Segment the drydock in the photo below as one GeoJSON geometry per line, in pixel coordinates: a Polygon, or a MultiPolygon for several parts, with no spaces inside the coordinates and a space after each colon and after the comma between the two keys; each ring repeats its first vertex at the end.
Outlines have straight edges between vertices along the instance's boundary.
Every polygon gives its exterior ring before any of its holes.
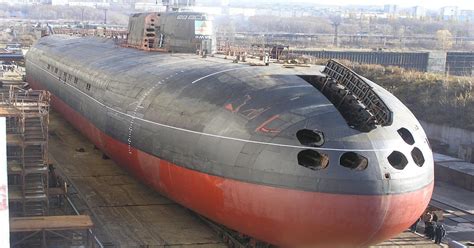
{"type": "MultiPolygon", "coordinates": [[[[160,195],[132,177],[129,173],[109,159],[56,112],[51,111],[49,121],[48,156],[50,164],[56,168],[56,174],[69,183],[68,192],[55,192],[60,197],[65,194],[72,203],[77,213],[90,215],[95,225],[91,228],[94,239],[89,243],[99,247],[163,247],[167,246],[188,247],[228,247],[231,236],[227,236],[214,226],[189,210],[160,195]]],[[[468,199],[474,199],[474,193],[443,182],[437,182],[430,205],[444,210],[448,227],[448,240],[471,241],[473,236],[473,214],[470,208],[474,203],[468,199]]],[[[407,231],[374,247],[439,247],[423,237],[407,231]]],[[[469,186],[469,166],[457,159],[436,154],[437,170],[443,170],[443,175],[451,180],[457,178],[456,174],[444,170],[463,171],[465,187],[469,186]]],[[[59,241],[55,238],[46,235],[47,247],[62,247],[72,245],[71,241],[59,241]]],[[[42,243],[41,239],[34,239],[27,242],[27,246],[20,244],[13,247],[31,247],[42,243]]],[[[25,86],[20,81],[15,85],[25,86]]]]}
{"type": "Polygon", "coordinates": [[[438,247],[420,234],[425,230],[425,223],[417,224],[415,233],[406,231],[415,220],[430,213],[446,226],[448,235],[444,242],[469,243],[473,236],[472,172],[457,160],[436,154],[434,160],[428,140],[419,122],[403,104],[387,91],[337,61],[329,60],[325,66],[301,64],[282,64],[279,58],[270,60],[268,51],[260,51],[249,59],[247,53],[227,51],[224,55],[214,55],[214,42],[208,18],[200,12],[135,14],[131,17],[127,42],[100,38],[81,38],[55,35],[39,40],[26,56],[26,85],[9,87],[2,95],[3,116],[7,117],[10,220],[13,247],[170,247],[367,247],[438,247]],[[457,176],[462,177],[464,182],[450,184],[457,176]],[[434,171],[444,182],[434,180],[434,171]]]}

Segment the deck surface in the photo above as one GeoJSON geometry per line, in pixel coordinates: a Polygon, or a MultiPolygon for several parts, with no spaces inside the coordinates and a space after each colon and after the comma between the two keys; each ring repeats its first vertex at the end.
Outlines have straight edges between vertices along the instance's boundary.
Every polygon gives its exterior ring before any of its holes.
{"type": "Polygon", "coordinates": [[[21,114],[18,110],[9,106],[3,105],[2,105],[0,109],[0,116],[8,117],[13,116],[17,116],[21,114]]]}

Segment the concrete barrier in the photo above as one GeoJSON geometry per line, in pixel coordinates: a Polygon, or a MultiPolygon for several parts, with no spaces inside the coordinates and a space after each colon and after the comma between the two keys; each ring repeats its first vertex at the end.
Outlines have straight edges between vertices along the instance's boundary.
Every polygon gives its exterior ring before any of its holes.
{"type": "Polygon", "coordinates": [[[452,127],[445,125],[441,125],[430,123],[424,121],[420,121],[421,124],[428,138],[440,141],[445,143],[449,145],[448,151],[453,154],[457,154],[461,145],[466,145],[470,146],[470,145],[474,146],[474,132],[468,130],[452,127]]]}
{"type": "Polygon", "coordinates": [[[434,154],[435,166],[435,180],[437,180],[449,183],[465,189],[470,191],[474,191],[474,164],[463,161],[459,159],[446,156],[438,154],[434,154]]]}

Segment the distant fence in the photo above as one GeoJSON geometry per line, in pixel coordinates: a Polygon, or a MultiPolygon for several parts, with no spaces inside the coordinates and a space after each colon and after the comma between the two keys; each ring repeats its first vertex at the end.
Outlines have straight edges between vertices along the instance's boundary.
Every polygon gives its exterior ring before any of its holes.
{"type": "Polygon", "coordinates": [[[348,60],[364,64],[378,64],[386,66],[396,66],[408,69],[412,69],[420,71],[425,71],[427,70],[429,54],[428,52],[380,52],[358,51],[314,51],[294,50],[291,52],[298,54],[303,54],[323,59],[339,59],[348,60]]]}
{"type": "Polygon", "coordinates": [[[474,52],[449,52],[447,53],[446,62],[446,72],[451,75],[466,76],[473,76],[474,62],[474,52]]]}
{"type": "Polygon", "coordinates": [[[468,76],[473,76],[474,56],[474,52],[447,52],[441,57],[430,56],[431,52],[398,52],[368,51],[347,51],[305,50],[292,50],[291,53],[295,54],[312,56],[313,57],[323,59],[336,59],[347,60],[364,64],[379,64],[385,66],[397,66],[402,68],[411,69],[424,72],[429,71],[430,63],[443,63],[440,65],[446,65],[437,72],[443,71],[451,75],[468,76]]]}

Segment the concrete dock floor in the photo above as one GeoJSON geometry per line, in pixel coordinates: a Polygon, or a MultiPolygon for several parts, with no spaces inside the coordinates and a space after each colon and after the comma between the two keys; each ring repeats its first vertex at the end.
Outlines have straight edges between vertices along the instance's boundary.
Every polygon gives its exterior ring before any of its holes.
{"type": "Polygon", "coordinates": [[[442,222],[446,227],[447,234],[446,241],[455,240],[464,243],[470,242],[474,244],[474,192],[440,181],[436,181],[434,191],[430,205],[440,208],[444,210],[444,219],[442,222]]]}
{"type": "Polygon", "coordinates": [[[382,243],[371,247],[374,248],[388,248],[386,247],[395,248],[393,247],[402,248],[423,248],[448,247],[445,245],[440,245],[434,244],[434,242],[430,240],[426,239],[419,234],[415,234],[408,231],[402,233],[398,236],[382,243]]]}

